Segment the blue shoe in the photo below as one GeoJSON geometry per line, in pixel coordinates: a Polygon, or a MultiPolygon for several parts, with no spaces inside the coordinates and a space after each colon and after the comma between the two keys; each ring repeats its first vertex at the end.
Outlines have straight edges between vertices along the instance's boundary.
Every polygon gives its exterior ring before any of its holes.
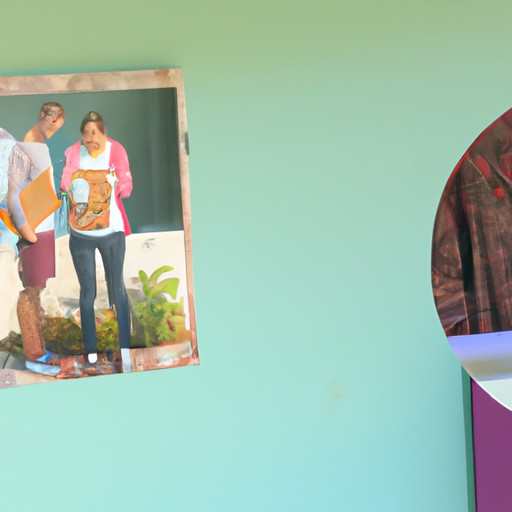
{"type": "Polygon", "coordinates": [[[42,363],[48,365],[54,365],[58,366],[59,364],[60,357],[58,355],[47,350],[45,350],[45,354],[36,360],[37,362],[42,363]]]}
{"type": "Polygon", "coordinates": [[[37,362],[25,361],[25,367],[29,370],[33,371],[33,372],[51,376],[54,376],[58,374],[60,370],[60,366],[52,365],[37,362]]]}

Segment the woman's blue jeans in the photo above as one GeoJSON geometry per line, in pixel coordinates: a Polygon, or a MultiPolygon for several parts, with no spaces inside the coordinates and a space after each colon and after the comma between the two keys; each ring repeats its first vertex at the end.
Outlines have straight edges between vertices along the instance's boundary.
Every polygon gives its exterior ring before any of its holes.
{"type": "Polygon", "coordinates": [[[96,278],[95,249],[98,249],[102,257],[109,298],[110,306],[114,305],[119,329],[119,342],[120,348],[130,348],[130,313],[128,299],[123,279],[123,269],[126,245],[124,232],[117,232],[104,236],[86,236],[71,230],[69,246],[73,262],[78,278],[80,286],[80,308],[84,353],[92,353],[97,352],[96,323],[94,308],[97,287],[96,278]]]}

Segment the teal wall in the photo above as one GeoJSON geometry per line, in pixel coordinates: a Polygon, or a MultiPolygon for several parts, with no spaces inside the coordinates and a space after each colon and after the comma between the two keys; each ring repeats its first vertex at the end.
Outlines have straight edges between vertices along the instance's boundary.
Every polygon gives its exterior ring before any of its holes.
{"type": "Polygon", "coordinates": [[[462,512],[468,509],[461,372],[438,323],[429,284],[431,231],[437,203],[451,168],[481,130],[512,105],[510,2],[465,0],[419,2],[262,0],[258,1],[93,0],[76,4],[68,0],[28,1],[3,5],[1,75],[183,67],[188,110],[196,298],[201,366],[0,391],[2,510],[222,511],[462,512]]]}

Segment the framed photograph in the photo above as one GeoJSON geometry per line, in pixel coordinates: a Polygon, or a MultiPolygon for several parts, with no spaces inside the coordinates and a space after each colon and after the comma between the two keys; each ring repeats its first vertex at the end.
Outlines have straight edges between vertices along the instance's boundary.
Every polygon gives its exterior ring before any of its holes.
{"type": "Polygon", "coordinates": [[[0,298],[0,387],[184,366],[199,364],[195,321],[188,158],[188,137],[182,69],[155,70],[10,77],[0,77],[0,279],[3,289],[0,298]]]}

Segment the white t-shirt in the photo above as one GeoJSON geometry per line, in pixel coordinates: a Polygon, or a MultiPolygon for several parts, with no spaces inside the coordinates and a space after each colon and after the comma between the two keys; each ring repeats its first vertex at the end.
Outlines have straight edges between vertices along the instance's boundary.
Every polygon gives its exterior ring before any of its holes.
{"type": "MultiPolygon", "coordinates": [[[[115,184],[118,178],[111,182],[112,188],[110,203],[109,228],[94,230],[73,230],[82,235],[91,236],[104,236],[119,231],[124,232],[124,224],[121,212],[116,202],[115,193],[115,184]]],[[[101,154],[94,158],[89,154],[85,146],[81,145],[80,162],[80,167],[84,170],[106,170],[110,169],[110,158],[111,142],[107,140],[105,149],[101,154]]],[[[79,198],[80,192],[74,184],[72,180],[71,185],[71,189],[74,198],[82,202],[84,198],[79,198]]],[[[88,196],[88,188],[86,193],[85,189],[83,194],[87,193],[86,200],[88,196]]]]}

